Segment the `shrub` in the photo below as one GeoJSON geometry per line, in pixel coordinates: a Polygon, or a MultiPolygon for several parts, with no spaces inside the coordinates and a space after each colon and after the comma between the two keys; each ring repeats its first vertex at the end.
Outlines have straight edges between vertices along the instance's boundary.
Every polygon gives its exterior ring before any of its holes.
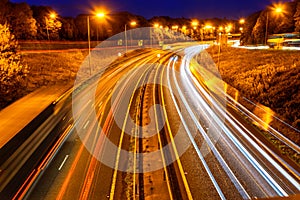
{"type": "Polygon", "coordinates": [[[26,86],[26,77],[29,71],[27,66],[21,64],[21,57],[18,51],[19,46],[17,41],[14,35],[10,32],[7,24],[1,25],[0,23],[0,108],[17,99],[22,91],[26,86]]]}

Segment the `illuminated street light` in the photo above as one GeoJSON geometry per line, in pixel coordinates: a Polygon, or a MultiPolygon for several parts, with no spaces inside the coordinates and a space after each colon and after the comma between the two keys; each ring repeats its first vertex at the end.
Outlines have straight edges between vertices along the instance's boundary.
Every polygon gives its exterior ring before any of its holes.
{"type": "Polygon", "coordinates": [[[98,13],[95,15],[99,18],[103,18],[105,15],[105,13],[101,12],[99,13],[98,13]]]}
{"type": "MultiPolygon", "coordinates": [[[[125,29],[124,35],[125,33],[125,47],[126,45],[125,53],[127,53],[128,46],[127,41],[127,24],[126,22],[125,26],[124,30],[125,29]]],[[[130,24],[132,26],[136,26],[137,24],[137,22],[135,21],[131,21],[130,24]]]]}
{"type": "Polygon", "coordinates": [[[192,21],[191,25],[192,25],[194,30],[196,30],[199,23],[197,22],[199,21],[194,21],[196,20],[192,21]]]}
{"type": "Polygon", "coordinates": [[[211,29],[214,28],[210,25],[206,25],[205,24],[204,29],[211,29]]]}
{"type": "Polygon", "coordinates": [[[90,41],[90,25],[89,14],[87,17],[87,22],[88,36],[88,49],[89,55],[88,53],[89,60],[88,58],[89,62],[90,76],[92,74],[92,70],[90,64],[91,55],[90,54],[90,50],[91,46],[90,41]]]}
{"type": "MultiPolygon", "coordinates": [[[[99,19],[103,19],[105,17],[105,13],[103,12],[99,12],[94,15],[99,19]]],[[[99,29],[97,22],[96,24],[97,26],[96,27],[97,41],[98,44],[98,27],[99,29]]]]}
{"type": "MultiPolygon", "coordinates": [[[[92,69],[90,65],[91,60],[90,62],[91,57],[90,53],[91,51],[90,30],[90,17],[88,14],[87,18],[87,22],[88,36],[88,46],[89,56],[88,54],[89,59],[89,63],[90,75],[92,74],[92,69]]],[[[96,13],[95,16],[99,18],[101,18],[105,17],[105,14],[101,12],[100,13],[96,13]]],[[[97,30],[97,42],[98,40],[98,28],[97,30]]]]}
{"type": "Polygon", "coordinates": [[[51,13],[50,16],[50,18],[55,19],[56,17],[56,13],[51,13]]]}
{"type": "Polygon", "coordinates": [[[155,23],[154,26],[154,28],[159,28],[159,24],[157,23],[155,23]]]}
{"type": "Polygon", "coordinates": [[[233,24],[228,24],[225,28],[225,30],[227,33],[231,31],[233,26],[231,25],[233,24]]]}
{"type": "MultiPolygon", "coordinates": [[[[151,30],[152,32],[151,26],[149,29],[150,33],[149,31],[150,43],[151,48],[153,44],[153,40],[152,42],[153,39],[152,38],[152,34],[151,30]]],[[[161,26],[157,23],[156,23],[152,26],[155,28],[159,28],[161,26]]]]}
{"type": "Polygon", "coordinates": [[[131,27],[132,26],[136,26],[137,25],[136,21],[131,21],[133,22],[130,22],[131,27]]]}
{"type": "Polygon", "coordinates": [[[191,23],[193,27],[198,26],[198,21],[192,21],[192,23],[191,23]]]}
{"type": "Polygon", "coordinates": [[[242,17],[239,21],[240,24],[244,24],[245,23],[245,19],[243,18],[242,17]]]}
{"type": "Polygon", "coordinates": [[[241,26],[239,29],[241,33],[242,33],[244,29],[243,25],[245,24],[245,19],[243,18],[242,17],[239,21],[239,22],[241,26]]]}
{"type": "MultiPolygon", "coordinates": [[[[49,20],[46,16],[45,18],[46,24],[46,28],[48,40],[50,43],[49,29],[49,20]]],[[[57,15],[57,14],[53,12],[49,14],[49,18],[53,20],[55,20],[57,15]]]]}
{"type": "MultiPolygon", "coordinates": [[[[268,32],[269,16],[269,10],[267,7],[266,14],[266,25],[265,40],[265,45],[267,45],[268,32]]],[[[280,14],[284,12],[283,6],[280,4],[275,4],[272,9],[272,12],[273,10],[276,14],[280,14]]]]}
{"type": "Polygon", "coordinates": [[[174,25],[170,28],[173,30],[176,30],[180,27],[178,25],[174,25]]]}
{"type": "Polygon", "coordinates": [[[275,10],[276,13],[282,13],[283,11],[284,10],[280,7],[277,7],[275,10]]]}

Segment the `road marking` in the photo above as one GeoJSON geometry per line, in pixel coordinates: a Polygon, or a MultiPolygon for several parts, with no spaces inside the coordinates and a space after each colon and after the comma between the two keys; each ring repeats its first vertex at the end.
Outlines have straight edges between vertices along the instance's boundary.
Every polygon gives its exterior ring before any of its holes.
{"type": "Polygon", "coordinates": [[[88,122],[84,125],[83,130],[84,128],[85,130],[88,125],[90,121],[86,121],[88,122]]]}
{"type": "MultiPolygon", "coordinates": [[[[173,147],[176,158],[178,158],[176,161],[179,169],[186,192],[188,199],[191,200],[193,199],[192,194],[190,190],[188,182],[186,177],[184,173],[183,167],[180,160],[179,157],[175,142],[174,143],[174,138],[172,134],[171,128],[168,120],[166,118],[166,125],[171,141],[172,147],[173,147]]],[[[170,59],[168,63],[167,74],[169,74],[169,67],[171,66],[171,62],[175,60],[171,59],[170,59]]],[[[166,106],[165,101],[163,96],[161,96],[162,104],[166,106]]],[[[166,109],[163,109],[164,114],[167,118],[167,114],[166,109]]],[[[163,85],[161,85],[160,90],[161,90],[161,94],[163,94],[163,85]]],[[[171,85],[170,83],[169,78],[167,75],[168,80],[168,84],[169,86],[171,85]]],[[[161,74],[163,74],[165,69],[166,68],[163,68],[161,74]]],[[[161,83],[162,81],[163,75],[162,77],[161,75],[161,83]]]]}
{"type": "Polygon", "coordinates": [[[66,155],[63,161],[58,169],[60,171],[65,163],[69,156],[70,155],[66,155]]]}
{"type": "MultiPolygon", "coordinates": [[[[115,189],[116,185],[116,181],[119,164],[120,157],[121,151],[121,146],[122,144],[125,131],[125,128],[127,123],[128,117],[130,113],[129,114],[130,108],[131,103],[132,105],[134,95],[132,94],[129,102],[122,128],[122,129],[119,142],[117,154],[116,158],[114,171],[112,181],[109,200],[113,200],[114,198],[115,189]]],[[[149,66],[145,71],[139,78],[135,86],[134,91],[136,91],[137,87],[144,75],[149,69],[149,66]]],[[[134,73],[136,72],[135,70],[134,73]]],[[[124,85],[123,87],[125,87],[124,85]]]]}

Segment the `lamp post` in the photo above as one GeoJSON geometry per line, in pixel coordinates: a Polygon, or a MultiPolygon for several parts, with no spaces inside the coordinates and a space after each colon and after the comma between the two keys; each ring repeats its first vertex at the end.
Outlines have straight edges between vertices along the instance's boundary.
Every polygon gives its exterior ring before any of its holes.
{"type": "MultiPolygon", "coordinates": [[[[125,52],[126,54],[128,49],[128,45],[127,40],[128,42],[127,37],[127,24],[126,22],[125,26],[124,30],[125,29],[124,35],[125,33],[125,45],[126,47],[125,52]]],[[[131,26],[135,26],[138,24],[134,21],[131,21],[130,24],[131,26]]]]}
{"type": "Polygon", "coordinates": [[[91,49],[90,38],[90,23],[89,14],[87,17],[87,27],[88,31],[87,29],[88,33],[88,51],[89,55],[88,53],[89,57],[88,61],[89,65],[90,75],[92,74],[92,71],[90,63],[91,62],[90,47],[91,49]]]}
{"type": "MultiPolygon", "coordinates": [[[[104,18],[105,17],[105,13],[101,12],[99,13],[97,13],[96,16],[98,19],[104,18]]],[[[97,43],[98,41],[98,27],[99,29],[98,25],[96,28],[97,32],[96,30],[97,34],[97,43]]]]}
{"type": "Polygon", "coordinates": [[[269,17],[269,13],[267,10],[266,17],[266,26],[265,39],[265,45],[267,45],[268,29],[268,25],[269,17]]]}
{"type": "MultiPolygon", "coordinates": [[[[198,24],[199,24],[197,20],[193,20],[191,23],[191,24],[193,28],[194,29],[192,33],[193,33],[193,37],[195,38],[195,32],[197,29],[198,24]]],[[[202,41],[202,36],[201,39],[202,41]]]]}
{"type": "MultiPolygon", "coordinates": [[[[91,43],[90,28],[90,17],[88,14],[87,19],[87,24],[88,40],[88,50],[89,56],[87,57],[89,57],[88,61],[89,65],[90,75],[92,74],[92,69],[90,64],[91,62],[91,54],[90,56],[91,48],[91,43]]],[[[98,13],[97,12],[96,17],[101,18],[105,17],[105,14],[103,13],[98,13]]],[[[98,26],[97,28],[97,42],[98,40],[98,26]]]]}
{"type": "MultiPolygon", "coordinates": [[[[49,26],[48,28],[49,24],[48,26],[49,20],[46,16],[45,18],[46,24],[46,29],[48,41],[50,41],[49,30],[49,26]]],[[[52,13],[49,15],[50,19],[55,20],[56,16],[56,13],[52,13]]]]}
{"type": "Polygon", "coordinates": [[[239,31],[242,33],[244,29],[245,20],[246,19],[242,18],[239,20],[240,28],[239,26],[239,31]]]}
{"type": "Polygon", "coordinates": [[[152,37],[152,33],[151,30],[152,32],[152,27],[150,27],[150,38],[151,48],[153,46],[153,42],[155,44],[155,35],[156,31],[160,26],[160,24],[158,23],[154,23],[153,28],[154,32],[153,36],[154,35],[153,39],[152,37]]]}
{"type": "MultiPolygon", "coordinates": [[[[266,25],[265,40],[265,45],[267,45],[268,32],[269,20],[269,10],[267,7],[266,14],[266,25]]],[[[283,9],[282,6],[278,5],[275,5],[274,9],[273,7],[273,11],[278,14],[283,13],[283,9]]]]}

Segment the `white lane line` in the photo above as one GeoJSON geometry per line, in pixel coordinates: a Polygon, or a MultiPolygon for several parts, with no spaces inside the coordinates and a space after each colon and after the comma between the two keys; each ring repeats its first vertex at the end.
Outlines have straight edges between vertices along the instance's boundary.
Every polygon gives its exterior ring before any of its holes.
{"type": "Polygon", "coordinates": [[[66,155],[63,161],[58,169],[60,171],[65,163],[69,156],[70,155],[66,155]]]}
{"type": "Polygon", "coordinates": [[[86,128],[88,125],[90,121],[87,121],[83,128],[83,129],[87,129],[86,128]]]}

